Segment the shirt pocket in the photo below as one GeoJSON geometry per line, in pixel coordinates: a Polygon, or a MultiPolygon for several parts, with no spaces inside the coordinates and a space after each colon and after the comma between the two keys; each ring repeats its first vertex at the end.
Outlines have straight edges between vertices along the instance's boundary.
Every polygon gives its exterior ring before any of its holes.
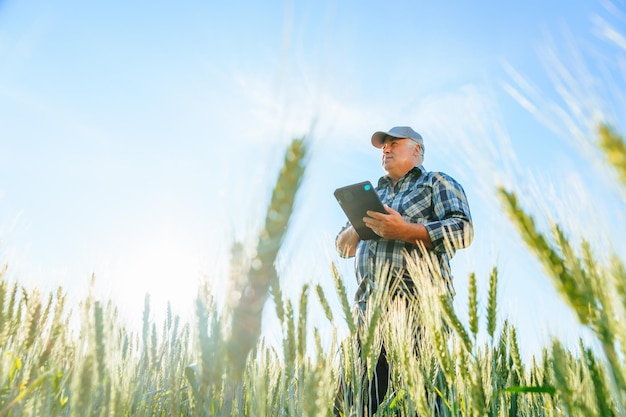
{"type": "Polygon", "coordinates": [[[433,210],[432,201],[432,187],[425,185],[421,185],[421,186],[408,190],[399,196],[400,200],[399,212],[401,213],[404,219],[412,223],[423,223],[432,219],[433,210]]]}

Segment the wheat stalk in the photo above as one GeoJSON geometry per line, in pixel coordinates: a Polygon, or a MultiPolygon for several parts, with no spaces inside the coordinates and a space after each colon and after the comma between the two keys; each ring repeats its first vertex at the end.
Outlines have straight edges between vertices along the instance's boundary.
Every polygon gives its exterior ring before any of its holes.
{"type": "Polygon", "coordinates": [[[261,331],[261,312],[266,300],[270,284],[277,282],[277,277],[274,265],[285,235],[294,207],[295,198],[303,178],[306,164],[307,143],[303,137],[292,141],[286,152],[283,164],[273,191],[265,219],[264,227],[259,234],[256,250],[256,254],[252,260],[247,275],[247,280],[239,298],[232,310],[231,334],[229,342],[229,351],[236,373],[240,375],[245,365],[247,355],[257,342],[261,331]]]}

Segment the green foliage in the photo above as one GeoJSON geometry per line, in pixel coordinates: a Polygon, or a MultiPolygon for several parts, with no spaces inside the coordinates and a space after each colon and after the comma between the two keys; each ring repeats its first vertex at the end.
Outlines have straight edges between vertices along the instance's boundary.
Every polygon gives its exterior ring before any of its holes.
{"type": "Polygon", "coordinates": [[[615,131],[605,124],[601,124],[598,129],[599,141],[599,148],[603,151],[608,163],[611,164],[616,171],[623,186],[626,186],[626,144],[622,136],[617,134],[615,131]]]}
{"type": "MultiPolygon", "coordinates": [[[[121,325],[114,305],[97,299],[93,292],[81,303],[78,326],[73,326],[62,289],[44,298],[37,289],[28,289],[6,282],[6,267],[0,271],[0,416],[264,416],[297,416],[362,415],[368,403],[367,393],[379,353],[384,346],[391,366],[390,388],[379,409],[378,416],[414,415],[427,416],[620,416],[626,408],[626,330],[622,319],[626,310],[626,269],[616,254],[606,266],[599,263],[587,241],[575,248],[556,224],[550,238],[538,230],[532,217],[525,213],[513,192],[499,190],[506,209],[527,245],[535,253],[578,318],[596,334],[602,346],[602,357],[581,343],[579,352],[569,352],[558,340],[527,364],[523,360],[515,327],[497,316],[498,268],[490,272],[486,306],[480,306],[476,274],[469,275],[469,324],[463,323],[454,310],[452,299],[431,264],[410,269],[411,276],[420,293],[419,299],[391,297],[385,286],[395,278],[384,269],[365,310],[352,310],[343,281],[335,265],[330,267],[348,335],[339,341],[337,320],[322,286],[314,286],[327,323],[313,325],[309,317],[310,285],[304,285],[295,311],[293,302],[283,296],[274,264],[293,209],[293,204],[304,170],[305,142],[296,139],[289,148],[254,255],[249,258],[241,244],[234,242],[231,253],[230,292],[225,311],[220,311],[207,282],[198,288],[194,325],[184,324],[168,310],[163,324],[153,322],[149,296],[145,300],[142,328],[138,334],[121,325]],[[283,335],[280,352],[260,339],[260,314],[270,289],[283,335]],[[334,328],[329,348],[325,348],[318,325],[334,328]],[[479,318],[484,307],[486,340],[482,340],[479,318]]],[[[625,151],[615,144],[610,147],[612,153],[625,151]]]]}
{"type": "MultiPolygon", "coordinates": [[[[575,312],[581,324],[585,325],[595,334],[601,345],[607,364],[603,367],[604,360],[598,360],[590,349],[581,348],[583,360],[573,358],[557,341],[553,344],[551,366],[557,391],[569,415],[619,415],[626,407],[626,363],[625,359],[626,327],[623,320],[626,312],[625,304],[626,294],[624,266],[617,254],[610,256],[611,262],[606,266],[598,260],[589,242],[582,240],[579,248],[575,248],[559,225],[552,223],[552,238],[539,231],[532,216],[524,211],[514,193],[500,189],[500,194],[506,210],[525,243],[541,262],[561,295],[575,312]],[[578,387],[582,384],[594,388],[581,393],[578,387]]],[[[619,136],[603,125],[599,129],[601,148],[605,153],[607,159],[619,173],[622,182],[626,185],[625,167],[626,147],[619,136]]]]}

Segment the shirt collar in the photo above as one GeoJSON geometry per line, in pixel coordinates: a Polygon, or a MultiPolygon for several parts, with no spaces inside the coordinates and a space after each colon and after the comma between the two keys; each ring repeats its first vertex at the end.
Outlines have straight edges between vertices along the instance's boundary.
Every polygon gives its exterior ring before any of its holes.
{"type": "MultiPolygon", "coordinates": [[[[422,175],[422,174],[426,173],[426,171],[422,164],[414,167],[405,174],[398,182],[399,183],[405,179],[411,176],[416,176],[416,178],[422,175]]],[[[387,185],[391,185],[391,180],[386,174],[379,179],[378,186],[387,185]]]]}

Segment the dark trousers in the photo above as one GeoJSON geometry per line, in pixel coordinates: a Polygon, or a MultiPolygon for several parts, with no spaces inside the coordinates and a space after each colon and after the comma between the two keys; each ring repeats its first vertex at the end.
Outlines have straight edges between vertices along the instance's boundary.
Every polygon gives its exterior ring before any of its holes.
{"type": "MultiPolygon", "coordinates": [[[[368,381],[366,377],[368,373],[366,369],[362,380],[364,402],[363,407],[363,417],[368,416],[373,416],[382,402],[388,390],[390,378],[390,367],[387,360],[385,348],[383,346],[377,360],[372,380],[368,381]]],[[[343,405],[345,393],[344,390],[345,382],[341,376],[340,384],[335,401],[334,415],[338,417],[343,410],[343,405]]],[[[354,399],[354,394],[350,392],[347,394],[354,399]]],[[[359,345],[359,353],[360,351],[360,343],[359,345]]]]}
{"type": "MultiPolygon", "coordinates": [[[[365,400],[366,402],[364,410],[364,415],[369,417],[374,415],[383,401],[388,391],[390,379],[390,366],[387,359],[385,348],[383,346],[377,361],[373,379],[370,381],[364,381],[364,390],[368,390],[368,394],[365,400]]],[[[443,401],[438,395],[434,399],[435,415],[439,416],[445,415],[443,412],[443,401]]],[[[428,396],[428,394],[425,386],[424,395],[428,396]]],[[[416,413],[415,417],[419,417],[416,413]]]]}
{"type": "Polygon", "coordinates": [[[367,402],[367,412],[365,415],[370,416],[374,415],[387,393],[390,379],[390,368],[388,363],[384,346],[383,345],[377,361],[372,381],[365,381],[365,388],[369,391],[366,398],[367,402]]]}
{"type": "MultiPolygon", "coordinates": [[[[391,372],[390,365],[387,358],[387,354],[384,343],[375,365],[372,379],[368,381],[367,376],[369,372],[365,368],[362,382],[363,396],[363,417],[369,417],[375,414],[385,398],[389,388],[391,376],[391,372]]],[[[346,398],[344,391],[345,381],[340,376],[340,384],[335,401],[335,406],[334,415],[338,417],[343,409],[343,403],[346,398]]],[[[430,399],[434,402],[435,411],[435,415],[440,416],[448,415],[444,409],[444,404],[442,399],[438,394],[428,393],[427,387],[424,387],[424,396],[436,395],[430,399]]],[[[360,340],[358,340],[358,354],[361,355],[361,347],[360,340]]],[[[354,399],[354,393],[348,392],[348,398],[354,399]]],[[[418,349],[416,345],[414,354],[418,355],[418,349]]],[[[441,383],[443,382],[438,375],[437,380],[441,383]]]]}

